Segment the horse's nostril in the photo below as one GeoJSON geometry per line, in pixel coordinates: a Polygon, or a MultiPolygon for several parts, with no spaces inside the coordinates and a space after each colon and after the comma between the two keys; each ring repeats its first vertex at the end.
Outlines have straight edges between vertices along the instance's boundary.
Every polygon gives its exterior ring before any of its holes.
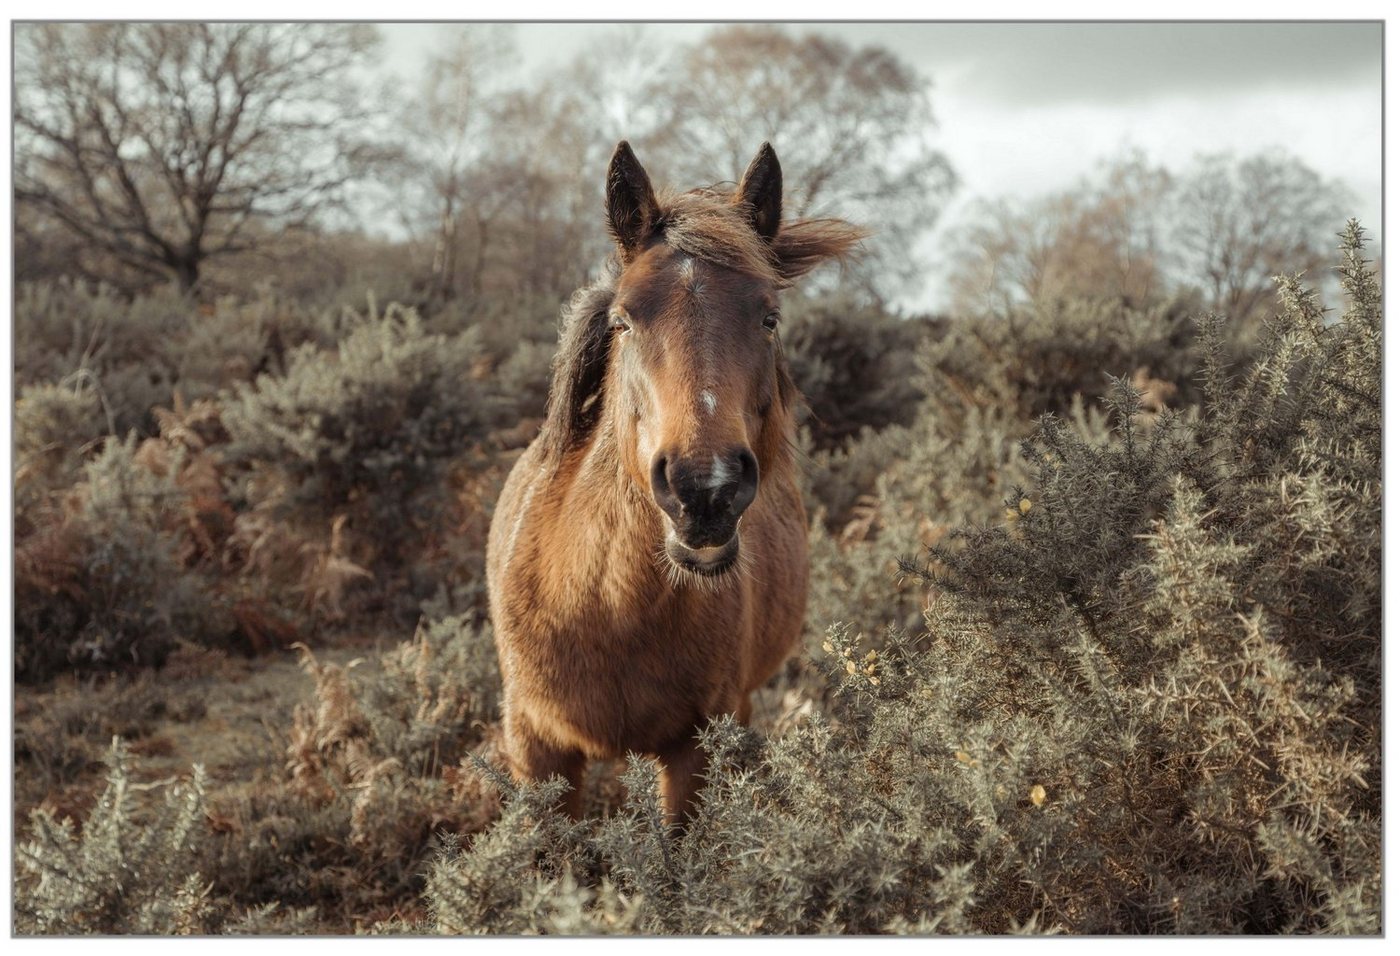
{"type": "Polygon", "coordinates": [[[759,469],[755,457],[746,449],[739,452],[737,456],[738,472],[737,484],[734,495],[729,507],[731,514],[740,515],[753,501],[756,496],[759,479],[759,469]]]}
{"type": "Polygon", "coordinates": [[[737,456],[741,472],[741,480],[751,481],[756,484],[758,479],[758,464],[752,453],[747,450],[742,450],[737,456]]]}
{"type": "Polygon", "coordinates": [[[670,463],[665,455],[657,455],[651,466],[650,479],[654,498],[663,511],[675,519],[684,510],[681,502],[672,485],[670,470],[670,463]]]}

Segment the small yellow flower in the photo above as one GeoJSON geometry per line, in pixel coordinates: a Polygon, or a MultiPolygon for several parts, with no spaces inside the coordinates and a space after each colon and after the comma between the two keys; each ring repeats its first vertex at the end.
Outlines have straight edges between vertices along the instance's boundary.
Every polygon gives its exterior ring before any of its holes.
{"type": "Polygon", "coordinates": [[[873,675],[876,669],[874,664],[867,664],[864,670],[867,675],[873,675]]]}
{"type": "Polygon", "coordinates": [[[830,641],[824,641],[822,644],[822,648],[825,652],[830,653],[834,652],[834,647],[830,641]]]}
{"type": "Polygon", "coordinates": [[[1029,798],[1034,806],[1039,807],[1045,802],[1047,794],[1045,789],[1041,784],[1036,784],[1029,790],[1029,798]]]}
{"type": "Polygon", "coordinates": [[[960,751],[955,752],[955,759],[962,763],[969,765],[975,764],[975,760],[968,754],[964,751],[958,750],[960,751]]]}
{"type": "Polygon", "coordinates": [[[1019,509],[1022,514],[1028,513],[1032,506],[1032,502],[1027,498],[1022,498],[1019,502],[1019,509]]]}
{"type": "Polygon", "coordinates": [[[872,662],[877,659],[877,655],[876,651],[872,650],[867,653],[865,660],[868,662],[872,662]]]}
{"type": "Polygon", "coordinates": [[[869,680],[872,685],[878,686],[880,682],[879,677],[871,676],[869,680]]]}
{"type": "Polygon", "coordinates": [[[1021,516],[1017,510],[1008,507],[1005,511],[1005,516],[1008,521],[1014,521],[1016,520],[1021,516]]]}
{"type": "Polygon", "coordinates": [[[846,663],[846,672],[852,675],[856,673],[857,669],[855,662],[848,660],[846,663]]]}

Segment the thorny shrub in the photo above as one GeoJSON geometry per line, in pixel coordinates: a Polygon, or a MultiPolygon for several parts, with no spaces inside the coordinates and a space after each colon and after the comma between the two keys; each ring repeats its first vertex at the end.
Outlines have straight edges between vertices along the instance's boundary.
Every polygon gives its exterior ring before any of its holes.
{"type": "MultiPolygon", "coordinates": [[[[143,893],[95,909],[81,885],[21,879],[19,904],[32,932],[85,926],[80,908],[112,927],[193,925],[173,880],[198,871],[216,882],[207,900],[226,914],[275,905],[380,914],[379,931],[473,933],[1380,932],[1380,291],[1355,222],[1342,236],[1345,313],[1326,317],[1296,276],[1280,280],[1280,313],[1246,363],[1237,363],[1219,319],[1199,323],[1199,376],[1183,355],[1183,317],[1170,302],[1149,306],[1102,342],[1062,343],[1070,326],[1091,338],[1105,305],[1035,302],[1012,333],[978,325],[924,342],[911,413],[812,453],[813,581],[806,650],[765,692],[752,729],[716,720],[701,737],[712,758],[696,815],[680,834],[663,829],[653,761],[630,759],[620,796],[576,822],[555,812],[562,781],[516,785],[502,771],[495,747],[497,686],[487,632],[470,616],[431,624],[369,671],[305,660],[318,688],[290,731],[287,768],[275,786],[214,810],[222,825],[143,893]],[[972,335],[989,347],[955,353],[972,335]]],[[[73,840],[38,819],[29,857],[71,861],[73,840]]],[[[294,454],[285,465],[287,494],[316,478],[294,454]]],[[[283,468],[285,453],[267,446],[265,466],[283,468]]],[[[82,832],[106,827],[101,803],[82,832]]]]}
{"type": "Polygon", "coordinates": [[[1139,394],[1122,378],[1109,388],[1110,431],[1045,417],[1021,449],[1030,476],[1005,497],[1005,517],[953,534],[904,569],[930,589],[925,629],[870,635],[835,624],[823,644],[837,692],[829,708],[773,740],[721,722],[706,734],[714,758],[700,813],[677,841],[657,832],[654,788],[635,764],[626,810],[578,829],[553,818],[548,787],[510,789],[501,822],[466,848],[444,848],[429,886],[433,918],[441,931],[545,931],[560,924],[559,913],[537,904],[539,888],[571,879],[598,892],[568,924],[583,932],[615,921],[639,932],[1004,932],[1029,929],[1078,932],[1379,932],[1379,891],[1379,292],[1354,222],[1343,236],[1343,275],[1351,306],[1331,324],[1294,277],[1281,280],[1280,315],[1254,361],[1231,383],[1207,322],[1205,404],[1198,419],[1164,412],[1145,423],[1139,394]]]}

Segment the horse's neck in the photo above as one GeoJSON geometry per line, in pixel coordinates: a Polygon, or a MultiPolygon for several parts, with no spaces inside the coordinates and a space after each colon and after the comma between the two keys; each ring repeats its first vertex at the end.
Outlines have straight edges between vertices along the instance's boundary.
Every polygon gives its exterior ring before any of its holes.
{"type": "Polygon", "coordinates": [[[659,553],[663,532],[658,511],[646,500],[629,479],[624,469],[615,433],[604,420],[578,462],[561,503],[561,514],[567,517],[567,524],[578,532],[572,536],[573,567],[580,572],[583,586],[620,588],[625,590],[654,589],[657,596],[670,589],[659,567],[659,553]]]}

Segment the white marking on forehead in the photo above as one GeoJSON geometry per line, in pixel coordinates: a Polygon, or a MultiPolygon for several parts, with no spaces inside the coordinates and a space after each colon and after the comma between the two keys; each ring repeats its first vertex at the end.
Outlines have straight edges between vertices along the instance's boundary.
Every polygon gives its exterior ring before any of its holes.
{"type": "Polygon", "coordinates": [[[727,485],[734,476],[734,473],[730,466],[716,454],[712,458],[712,465],[709,480],[709,487],[714,491],[727,485]]]}
{"type": "Polygon", "coordinates": [[[681,287],[692,295],[700,295],[704,290],[703,284],[696,272],[694,259],[690,256],[685,256],[680,259],[678,276],[681,287]]]}
{"type": "Polygon", "coordinates": [[[717,401],[712,392],[707,389],[700,392],[700,399],[707,413],[713,417],[717,409],[717,401]]]}

